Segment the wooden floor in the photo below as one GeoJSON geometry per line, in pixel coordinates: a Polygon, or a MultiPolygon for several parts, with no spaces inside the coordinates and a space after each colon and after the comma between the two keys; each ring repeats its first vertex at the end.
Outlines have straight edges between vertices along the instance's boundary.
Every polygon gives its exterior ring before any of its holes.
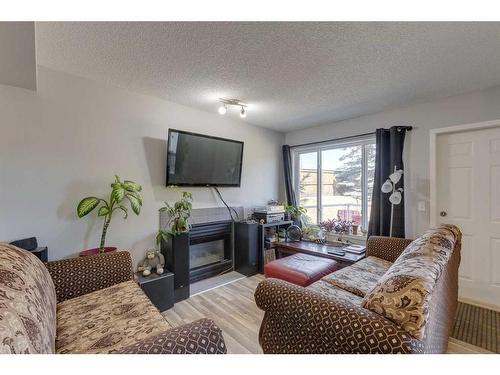
{"type": "MultiPolygon", "coordinates": [[[[215,320],[222,330],[229,353],[251,353],[255,354],[262,353],[258,340],[258,334],[263,313],[255,304],[253,293],[259,282],[264,279],[264,275],[255,275],[194,296],[177,304],[171,309],[162,314],[173,327],[205,317],[215,320]]],[[[491,353],[484,349],[450,338],[448,353],[460,354],[491,353]]]]}

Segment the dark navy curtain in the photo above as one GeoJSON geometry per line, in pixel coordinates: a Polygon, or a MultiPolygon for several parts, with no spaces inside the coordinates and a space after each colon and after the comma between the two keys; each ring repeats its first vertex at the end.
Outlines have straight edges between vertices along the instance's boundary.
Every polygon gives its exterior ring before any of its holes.
{"type": "MultiPolygon", "coordinates": [[[[382,185],[394,171],[394,167],[404,170],[403,161],[403,150],[406,131],[408,127],[398,127],[396,126],[389,129],[376,129],[376,155],[375,168],[370,220],[369,221],[368,236],[374,235],[389,236],[390,231],[391,209],[391,204],[389,200],[390,194],[384,193],[381,190],[382,185]]],[[[404,201],[405,191],[403,191],[401,203],[394,206],[392,236],[405,238],[404,201]]],[[[404,174],[396,187],[404,189],[404,174]]]]}
{"type": "Polygon", "coordinates": [[[287,201],[288,205],[297,206],[296,196],[294,190],[292,177],[293,175],[292,171],[291,152],[289,145],[282,145],[283,158],[284,174],[286,194],[287,201]]]}

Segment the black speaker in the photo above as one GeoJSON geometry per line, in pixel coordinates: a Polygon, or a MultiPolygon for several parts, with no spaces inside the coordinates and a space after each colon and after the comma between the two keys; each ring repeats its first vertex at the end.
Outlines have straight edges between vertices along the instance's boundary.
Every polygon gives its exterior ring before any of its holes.
{"type": "Polygon", "coordinates": [[[250,277],[258,273],[259,259],[258,255],[259,251],[258,234],[258,224],[236,223],[234,225],[234,266],[236,271],[250,277]]]}
{"type": "Polygon", "coordinates": [[[162,241],[161,249],[165,259],[165,264],[167,269],[174,273],[174,299],[176,303],[183,300],[189,298],[190,294],[189,251],[189,234],[185,233],[177,236],[169,236],[167,241],[162,241]]]}
{"type": "Polygon", "coordinates": [[[31,252],[36,256],[43,262],[48,262],[48,247],[38,247],[38,243],[36,237],[31,237],[25,239],[17,240],[10,243],[10,244],[23,249],[27,250],[31,252]]]}

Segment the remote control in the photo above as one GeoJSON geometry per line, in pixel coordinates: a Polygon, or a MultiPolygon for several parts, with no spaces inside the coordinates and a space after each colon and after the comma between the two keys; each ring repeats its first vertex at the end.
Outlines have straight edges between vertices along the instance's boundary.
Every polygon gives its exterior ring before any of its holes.
{"type": "Polygon", "coordinates": [[[334,255],[343,256],[345,255],[345,251],[339,250],[327,250],[327,253],[334,255]]]}

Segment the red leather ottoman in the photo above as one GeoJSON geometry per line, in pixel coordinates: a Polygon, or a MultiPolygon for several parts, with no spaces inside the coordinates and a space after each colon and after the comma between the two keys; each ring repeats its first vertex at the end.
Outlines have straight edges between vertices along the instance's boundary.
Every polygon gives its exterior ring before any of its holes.
{"type": "Polygon", "coordinates": [[[266,264],[264,267],[264,273],[267,278],[277,278],[298,285],[305,287],[340,268],[335,260],[328,259],[306,254],[297,253],[293,255],[275,260],[266,264]]]}

